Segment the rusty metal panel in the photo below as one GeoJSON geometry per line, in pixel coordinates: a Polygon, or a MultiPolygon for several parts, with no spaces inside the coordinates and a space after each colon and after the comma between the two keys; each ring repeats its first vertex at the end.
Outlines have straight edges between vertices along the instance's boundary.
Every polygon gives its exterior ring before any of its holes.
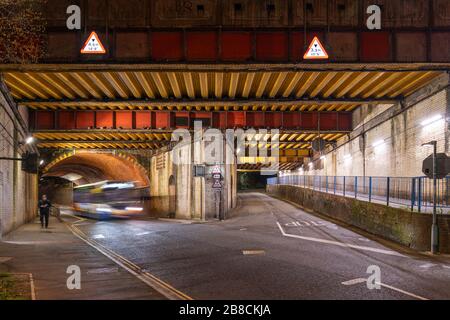
{"type": "Polygon", "coordinates": [[[389,32],[362,32],[361,35],[361,61],[370,62],[388,62],[392,60],[391,47],[391,38],[389,32]]]}
{"type": "Polygon", "coordinates": [[[69,59],[67,60],[77,59],[80,48],[78,47],[79,41],[77,34],[72,32],[49,32],[47,40],[48,40],[48,59],[69,59]]]}
{"type": "Polygon", "coordinates": [[[328,38],[327,44],[330,49],[329,55],[332,60],[345,61],[356,61],[358,58],[358,37],[356,32],[332,32],[328,34],[328,38]]]}
{"type": "Polygon", "coordinates": [[[359,17],[358,12],[358,1],[350,0],[331,0],[329,9],[330,19],[330,24],[333,26],[354,27],[358,25],[358,21],[359,17]]]}
{"type": "Polygon", "coordinates": [[[145,58],[149,56],[149,35],[145,32],[117,32],[116,37],[116,58],[120,59],[133,58],[145,58]]]}
{"type": "Polygon", "coordinates": [[[183,59],[183,34],[180,32],[152,32],[151,35],[152,59],[158,61],[179,61],[183,59]]]}
{"type": "Polygon", "coordinates": [[[232,26],[251,27],[255,27],[256,5],[256,1],[252,0],[225,0],[223,4],[222,13],[222,22],[224,26],[232,26]]]}
{"type": "Polygon", "coordinates": [[[99,128],[113,128],[114,126],[114,112],[112,111],[105,111],[101,110],[103,111],[96,111],[96,127],[99,128]]]}
{"type": "Polygon", "coordinates": [[[54,127],[54,112],[48,111],[38,111],[40,112],[36,112],[36,129],[38,130],[53,129],[54,127]]]}
{"type": "Polygon", "coordinates": [[[279,31],[281,32],[260,32],[256,34],[256,59],[260,61],[280,61],[287,60],[288,56],[288,37],[287,33],[279,31]]]}
{"type": "Polygon", "coordinates": [[[147,8],[147,1],[137,0],[108,0],[109,9],[108,7],[109,17],[109,26],[114,27],[142,27],[146,26],[146,19],[149,8],[147,8]]]}
{"type": "Polygon", "coordinates": [[[138,111],[140,112],[136,112],[135,116],[136,120],[136,129],[140,129],[149,128],[151,127],[151,112],[149,111],[138,111]]]}
{"type": "Polygon", "coordinates": [[[403,27],[424,27],[428,25],[429,8],[429,4],[428,0],[364,0],[364,9],[371,5],[379,5],[382,10],[382,27],[388,28],[403,27]]]}
{"type": "Polygon", "coordinates": [[[431,38],[431,58],[432,62],[448,62],[450,55],[450,32],[435,32],[437,33],[432,33],[431,38]]]}
{"type": "Polygon", "coordinates": [[[446,0],[434,0],[433,4],[434,12],[433,14],[434,26],[441,27],[446,27],[450,26],[450,1],[446,0]]]}
{"type": "Polygon", "coordinates": [[[155,0],[151,1],[152,5],[151,11],[152,25],[156,27],[185,27],[195,26],[216,25],[217,8],[217,0],[155,0]]]}
{"type": "Polygon", "coordinates": [[[306,22],[307,20],[308,25],[313,27],[318,26],[327,26],[327,0],[292,0],[292,18],[294,26],[303,26],[305,21],[305,16],[307,17],[306,22]]]}
{"type": "Polygon", "coordinates": [[[214,32],[188,32],[186,36],[186,47],[187,60],[200,61],[213,61],[217,59],[217,52],[218,54],[217,45],[217,34],[214,32]]]}
{"type": "Polygon", "coordinates": [[[67,129],[75,129],[75,112],[73,111],[60,111],[58,112],[57,129],[69,130],[67,129]]]}
{"type": "MultiPolygon", "coordinates": [[[[107,0],[87,0],[87,24],[89,26],[106,26],[107,15],[108,9],[107,0]]],[[[86,9],[82,8],[82,11],[86,9]]]]}
{"type": "Polygon", "coordinates": [[[402,62],[421,62],[427,60],[427,42],[426,33],[422,32],[400,32],[395,34],[396,44],[396,55],[397,61],[402,62]]]}
{"type": "Polygon", "coordinates": [[[251,59],[252,55],[252,34],[249,32],[223,32],[221,36],[221,56],[222,60],[227,61],[245,61],[251,59]]]}
{"type": "Polygon", "coordinates": [[[288,1],[282,0],[274,1],[276,0],[260,0],[256,2],[256,17],[258,26],[263,27],[281,27],[288,26],[288,1]]]}
{"type": "Polygon", "coordinates": [[[66,26],[66,21],[68,16],[66,13],[66,9],[71,5],[80,5],[80,0],[48,0],[45,5],[46,10],[45,11],[47,22],[47,27],[61,27],[66,26]]]}

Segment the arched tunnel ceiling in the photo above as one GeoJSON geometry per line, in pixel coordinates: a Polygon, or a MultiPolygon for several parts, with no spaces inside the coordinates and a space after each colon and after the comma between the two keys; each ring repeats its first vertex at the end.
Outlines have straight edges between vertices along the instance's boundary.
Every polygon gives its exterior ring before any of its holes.
{"type": "Polygon", "coordinates": [[[128,159],[114,155],[110,153],[82,152],[77,153],[51,165],[43,175],[43,177],[66,177],[70,175],[76,178],[81,177],[72,182],[76,184],[92,183],[107,180],[134,181],[140,186],[149,186],[149,178],[145,169],[138,164],[128,159]]]}

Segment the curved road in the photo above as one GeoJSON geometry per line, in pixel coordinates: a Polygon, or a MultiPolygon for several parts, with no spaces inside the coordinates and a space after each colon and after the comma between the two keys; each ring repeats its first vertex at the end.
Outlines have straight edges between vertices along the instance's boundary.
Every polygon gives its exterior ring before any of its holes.
{"type": "Polygon", "coordinates": [[[270,197],[262,193],[239,193],[239,204],[231,219],[223,222],[191,223],[146,219],[119,221],[81,221],[76,227],[99,244],[194,299],[450,299],[450,259],[443,257],[437,258],[411,254],[393,249],[343,227],[305,212],[290,204],[270,197]],[[378,267],[380,271],[380,278],[371,277],[378,267]],[[380,289],[369,289],[367,284],[378,285],[380,289]],[[369,266],[372,271],[367,273],[369,266]]]}

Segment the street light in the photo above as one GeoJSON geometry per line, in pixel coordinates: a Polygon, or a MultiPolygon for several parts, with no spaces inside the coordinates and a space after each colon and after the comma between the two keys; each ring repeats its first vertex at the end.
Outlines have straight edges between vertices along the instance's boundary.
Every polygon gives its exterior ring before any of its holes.
{"type": "Polygon", "coordinates": [[[25,142],[26,144],[30,144],[34,142],[34,137],[30,136],[26,138],[25,142]]]}
{"type": "Polygon", "coordinates": [[[431,242],[431,253],[434,254],[438,252],[439,248],[439,231],[437,221],[437,183],[436,170],[437,164],[436,160],[437,150],[437,141],[430,141],[430,142],[422,144],[422,146],[433,146],[433,214],[432,219],[431,242]]]}

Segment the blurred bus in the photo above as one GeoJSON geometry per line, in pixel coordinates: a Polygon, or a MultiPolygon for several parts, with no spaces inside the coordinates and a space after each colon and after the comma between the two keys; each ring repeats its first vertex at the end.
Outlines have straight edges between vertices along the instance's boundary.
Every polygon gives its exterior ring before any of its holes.
{"type": "Polygon", "coordinates": [[[149,197],[149,192],[148,187],[137,187],[135,183],[128,181],[103,181],[97,183],[82,185],[74,187],[73,194],[74,209],[76,214],[87,217],[97,219],[122,218],[127,218],[144,215],[144,203],[149,197]]]}

